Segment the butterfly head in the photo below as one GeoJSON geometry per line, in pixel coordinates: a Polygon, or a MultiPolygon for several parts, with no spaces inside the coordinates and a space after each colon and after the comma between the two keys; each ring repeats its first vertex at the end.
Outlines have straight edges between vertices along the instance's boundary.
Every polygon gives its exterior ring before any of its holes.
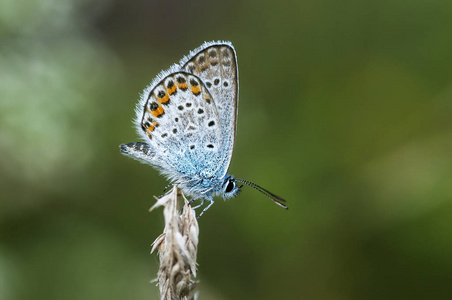
{"type": "Polygon", "coordinates": [[[241,190],[240,190],[243,185],[238,186],[237,182],[233,176],[227,176],[223,182],[222,189],[222,194],[223,198],[227,199],[235,197],[239,194],[241,190]]]}

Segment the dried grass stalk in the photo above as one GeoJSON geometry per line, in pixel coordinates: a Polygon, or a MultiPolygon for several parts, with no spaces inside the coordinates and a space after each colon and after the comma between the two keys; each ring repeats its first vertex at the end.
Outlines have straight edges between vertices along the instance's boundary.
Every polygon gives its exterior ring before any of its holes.
{"type": "Polygon", "coordinates": [[[190,206],[188,201],[175,185],[171,192],[161,197],[154,205],[150,210],[152,210],[157,207],[164,206],[165,227],[163,233],[153,242],[151,253],[158,248],[159,252],[160,266],[158,273],[158,284],[161,296],[161,300],[188,300],[195,299],[194,289],[198,283],[191,278],[196,276],[196,261],[199,229],[194,210],[190,206]],[[181,196],[184,202],[183,210],[179,214],[179,205],[178,196],[181,196]]]}

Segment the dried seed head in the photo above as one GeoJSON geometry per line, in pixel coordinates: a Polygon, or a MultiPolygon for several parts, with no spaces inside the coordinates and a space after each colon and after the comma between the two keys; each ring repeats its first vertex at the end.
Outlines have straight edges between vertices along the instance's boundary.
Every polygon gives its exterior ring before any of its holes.
{"type": "Polygon", "coordinates": [[[185,300],[194,299],[194,290],[197,284],[190,276],[196,277],[196,259],[198,242],[199,228],[194,210],[190,206],[188,201],[182,193],[178,193],[178,189],[175,185],[172,191],[158,199],[154,205],[150,210],[160,206],[164,206],[164,211],[165,225],[164,232],[153,242],[151,252],[158,248],[159,252],[160,266],[158,273],[158,283],[161,299],[183,299],[185,300]],[[178,194],[184,200],[184,206],[181,214],[179,212],[179,203],[178,194]]]}

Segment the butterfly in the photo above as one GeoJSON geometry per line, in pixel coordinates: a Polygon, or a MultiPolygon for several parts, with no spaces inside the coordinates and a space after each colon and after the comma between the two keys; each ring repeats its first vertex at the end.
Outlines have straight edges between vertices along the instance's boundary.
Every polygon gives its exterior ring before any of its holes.
{"type": "Polygon", "coordinates": [[[235,141],[238,107],[238,94],[239,88],[237,58],[235,50],[230,42],[220,41],[216,42],[206,42],[183,58],[167,70],[160,73],[143,92],[135,110],[136,114],[134,123],[139,134],[145,142],[137,142],[119,145],[122,154],[155,167],[174,184],[194,200],[201,200],[201,207],[206,199],[210,203],[205,207],[199,216],[209,209],[214,202],[213,197],[218,195],[226,199],[237,196],[244,184],[250,186],[264,194],[280,206],[287,209],[284,199],[249,181],[235,178],[227,173],[232,156],[235,141]]]}

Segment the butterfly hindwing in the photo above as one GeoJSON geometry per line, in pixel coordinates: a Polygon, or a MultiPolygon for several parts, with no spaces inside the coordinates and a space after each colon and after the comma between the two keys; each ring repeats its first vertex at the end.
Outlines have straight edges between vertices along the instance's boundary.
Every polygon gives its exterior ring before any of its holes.
{"type": "Polygon", "coordinates": [[[221,177],[225,175],[229,166],[232,155],[235,139],[236,126],[238,107],[238,69],[236,55],[234,48],[229,42],[211,42],[205,44],[191,52],[190,55],[181,60],[180,64],[185,70],[198,76],[202,79],[214,99],[221,125],[221,142],[223,154],[222,161],[217,168],[217,176],[221,177]]]}
{"type": "Polygon", "coordinates": [[[155,84],[148,89],[138,107],[136,123],[139,131],[148,143],[150,150],[154,155],[148,161],[159,168],[172,179],[181,178],[193,179],[202,176],[212,176],[218,164],[221,160],[221,148],[218,143],[221,138],[220,121],[215,104],[209,91],[199,77],[184,71],[179,71],[166,74],[155,84]]]}

